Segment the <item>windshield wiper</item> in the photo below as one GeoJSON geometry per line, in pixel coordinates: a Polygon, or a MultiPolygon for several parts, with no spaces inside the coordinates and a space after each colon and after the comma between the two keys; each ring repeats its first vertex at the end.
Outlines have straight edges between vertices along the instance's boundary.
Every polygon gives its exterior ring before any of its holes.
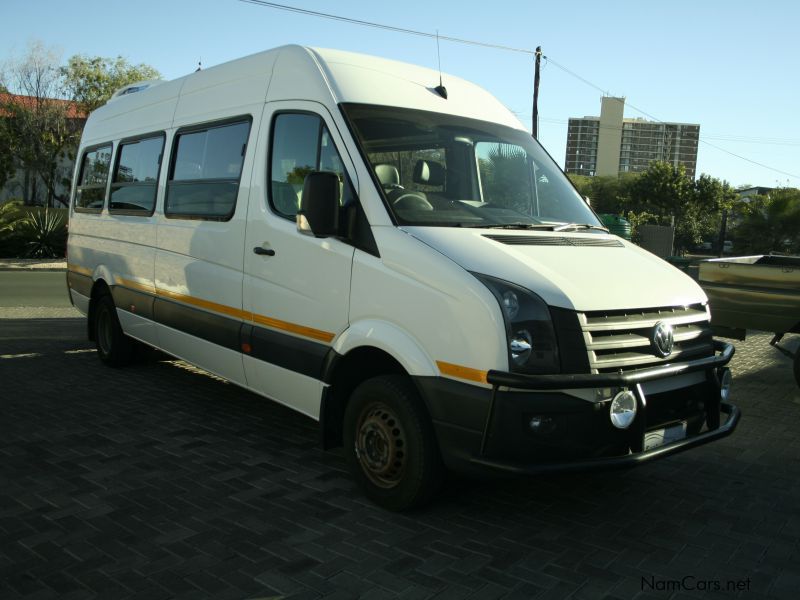
{"type": "Polygon", "coordinates": [[[557,226],[552,226],[552,231],[556,231],[558,232],[563,231],[583,229],[594,229],[603,231],[609,234],[609,230],[605,227],[591,224],[565,223],[557,226]]]}
{"type": "Polygon", "coordinates": [[[474,228],[497,229],[511,229],[534,230],[552,230],[554,226],[547,224],[538,224],[518,222],[513,223],[495,224],[463,225],[461,226],[474,228]]]}

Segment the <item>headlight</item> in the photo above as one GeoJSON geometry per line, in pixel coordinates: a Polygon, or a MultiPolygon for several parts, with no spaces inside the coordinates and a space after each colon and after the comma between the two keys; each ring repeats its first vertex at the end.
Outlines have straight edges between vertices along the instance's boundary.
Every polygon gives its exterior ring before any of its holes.
{"type": "Polygon", "coordinates": [[[516,372],[536,374],[551,374],[560,372],[560,364],[557,344],[549,309],[544,301],[537,295],[525,289],[507,282],[487,276],[473,273],[481,282],[485,284],[498,300],[504,318],[510,369],[516,372]]]}

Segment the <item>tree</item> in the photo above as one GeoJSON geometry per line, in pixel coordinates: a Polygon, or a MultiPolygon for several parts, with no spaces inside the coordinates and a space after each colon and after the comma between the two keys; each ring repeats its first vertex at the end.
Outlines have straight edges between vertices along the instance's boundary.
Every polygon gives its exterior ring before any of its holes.
{"type": "Polygon", "coordinates": [[[675,230],[675,253],[681,254],[699,244],[703,238],[712,234],[718,224],[720,209],[730,199],[722,192],[731,193],[729,186],[707,176],[703,176],[696,182],[689,177],[682,165],[676,167],[666,162],[653,161],[648,167],[632,184],[630,190],[631,195],[628,207],[635,215],[633,222],[643,223],[642,214],[647,212],[649,222],[662,225],[668,224],[674,220],[675,230]]]}
{"type": "Polygon", "coordinates": [[[131,65],[121,55],[115,58],[91,57],[76,55],[69,59],[67,65],[61,69],[67,95],[88,113],[103,105],[117,90],[126,85],[144,80],[159,79],[162,75],[154,68],[146,64],[131,65]]]}
{"type": "Polygon", "coordinates": [[[590,177],[578,175],[568,175],[581,194],[590,198],[592,208],[598,213],[621,214],[629,203],[630,188],[638,175],[631,173],[624,173],[617,176],[598,176],[590,177]]]}
{"type": "MultiPolygon", "coordinates": [[[[0,116],[0,189],[4,187],[7,182],[14,176],[15,166],[14,156],[12,148],[12,143],[13,139],[10,131],[7,125],[7,119],[0,116]]],[[[2,110],[2,103],[0,103],[0,110],[2,110]]]]}
{"type": "Polygon", "coordinates": [[[756,196],[737,203],[737,209],[742,215],[742,219],[736,229],[736,247],[745,253],[760,254],[775,251],[781,252],[800,253],[800,188],[779,188],[772,191],[769,196],[756,196]]]}
{"type": "Polygon", "coordinates": [[[37,188],[40,181],[46,188],[46,203],[48,207],[56,198],[56,186],[65,176],[65,160],[74,149],[79,138],[80,126],[70,113],[70,105],[62,99],[63,88],[58,55],[40,42],[31,42],[24,57],[9,62],[0,78],[3,86],[15,95],[5,95],[0,103],[0,114],[4,120],[2,136],[12,158],[12,169],[20,168],[24,172],[23,195],[26,204],[34,203],[38,197],[37,188]]]}
{"type": "Polygon", "coordinates": [[[484,197],[485,201],[526,214],[530,211],[531,197],[529,166],[526,153],[521,147],[509,144],[499,143],[491,146],[488,153],[488,159],[479,159],[484,197]]]}

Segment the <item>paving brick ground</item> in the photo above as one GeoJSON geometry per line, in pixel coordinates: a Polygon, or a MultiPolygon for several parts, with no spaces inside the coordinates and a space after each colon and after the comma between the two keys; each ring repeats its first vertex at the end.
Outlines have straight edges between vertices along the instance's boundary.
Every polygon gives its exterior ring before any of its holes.
{"type": "Polygon", "coordinates": [[[741,343],[734,362],[735,400],[745,413],[737,433],[723,441],[630,471],[483,482],[454,480],[436,504],[412,514],[387,513],[366,502],[348,478],[338,453],[318,450],[318,433],[312,421],[180,363],[152,361],[119,371],[102,366],[85,338],[81,319],[48,319],[34,310],[24,319],[6,312],[0,330],[0,598],[318,598],[729,598],[723,587],[739,581],[744,598],[796,598],[800,585],[800,398],[788,361],[767,345],[768,336],[756,335],[741,343]]]}

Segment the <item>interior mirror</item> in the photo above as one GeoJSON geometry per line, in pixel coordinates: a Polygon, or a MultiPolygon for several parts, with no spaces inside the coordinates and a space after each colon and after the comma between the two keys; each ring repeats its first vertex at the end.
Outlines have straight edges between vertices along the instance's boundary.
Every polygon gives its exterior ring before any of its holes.
{"type": "Polygon", "coordinates": [[[336,235],[339,230],[340,192],[340,184],[338,175],[332,172],[315,171],[310,173],[305,177],[300,206],[296,216],[297,230],[304,234],[319,237],[325,237],[336,235]]]}

